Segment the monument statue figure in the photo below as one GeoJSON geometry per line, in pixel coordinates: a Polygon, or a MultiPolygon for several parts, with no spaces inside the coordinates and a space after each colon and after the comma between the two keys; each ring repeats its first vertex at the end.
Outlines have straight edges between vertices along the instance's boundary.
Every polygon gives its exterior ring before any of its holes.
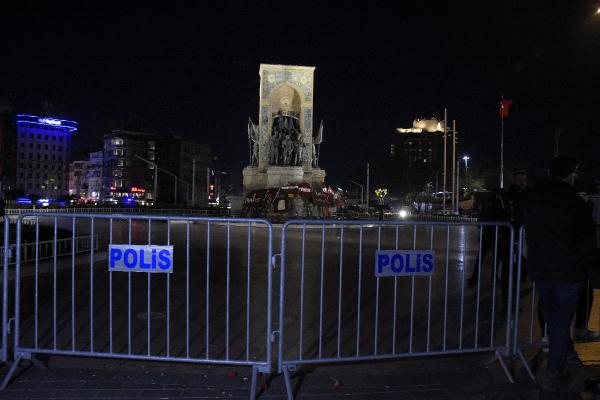
{"type": "Polygon", "coordinates": [[[294,166],[301,166],[302,164],[302,159],[303,161],[302,154],[303,146],[304,144],[301,138],[301,135],[298,135],[294,141],[293,163],[294,166]]]}
{"type": "Polygon", "coordinates": [[[254,166],[258,166],[259,137],[258,126],[254,124],[249,117],[248,124],[248,135],[250,151],[250,165],[254,166]]]}
{"type": "Polygon", "coordinates": [[[290,164],[293,148],[294,147],[291,139],[289,133],[285,135],[285,137],[282,142],[282,150],[283,156],[282,165],[287,166],[291,165],[290,164]]]}
{"type": "Polygon", "coordinates": [[[323,140],[323,120],[321,120],[320,126],[317,134],[316,137],[313,137],[312,152],[312,166],[314,167],[318,167],[319,154],[320,146],[323,140]]]}
{"type": "Polygon", "coordinates": [[[272,165],[276,165],[279,163],[279,159],[280,133],[278,127],[274,127],[274,132],[270,139],[269,143],[270,157],[269,163],[272,165]]]}

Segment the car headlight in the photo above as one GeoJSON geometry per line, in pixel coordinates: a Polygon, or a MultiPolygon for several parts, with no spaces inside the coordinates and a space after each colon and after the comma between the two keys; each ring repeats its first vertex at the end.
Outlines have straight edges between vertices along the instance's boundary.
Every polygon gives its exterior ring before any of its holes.
{"type": "Polygon", "coordinates": [[[408,212],[405,210],[401,210],[399,213],[400,218],[406,218],[408,216],[408,212]]]}

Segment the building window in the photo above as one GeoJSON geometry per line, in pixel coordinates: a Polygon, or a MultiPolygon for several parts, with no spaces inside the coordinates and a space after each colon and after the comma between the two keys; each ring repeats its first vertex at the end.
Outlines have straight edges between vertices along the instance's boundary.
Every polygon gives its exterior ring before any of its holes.
{"type": "Polygon", "coordinates": [[[155,142],[151,141],[149,141],[148,144],[148,149],[151,150],[155,150],[155,142]]]}
{"type": "Polygon", "coordinates": [[[117,161],[117,165],[120,166],[124,166],[124,160],[122,159],[118,159],[117,161]]]}
{"type": "Polygon", "coordinates": [[[124,142],[122,138],[113,138],[111,142],[111,144],[115,146],[119,146],[123,145],[124,142]]]}
{"type": "Polygon", "coordinates": [[[118,156],[123,156],[123,149],[119,148],[115,149],[113,149],[113,155],[118,156]]]}

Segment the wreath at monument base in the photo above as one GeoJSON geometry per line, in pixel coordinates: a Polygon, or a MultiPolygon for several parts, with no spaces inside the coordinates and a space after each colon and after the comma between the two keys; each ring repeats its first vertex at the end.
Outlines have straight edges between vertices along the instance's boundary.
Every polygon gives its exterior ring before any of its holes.
{"type": "Polygon", "coordinates": [[[343,193],[337,188],[326,183],[321,187],[312,187],[306,181],[299,184],[282,187],[257,190],[248,193],[242,207],[241,217],[264,218],[280,221],[295,218],[331,218],[333,212],[343,204],[343,193]]]}

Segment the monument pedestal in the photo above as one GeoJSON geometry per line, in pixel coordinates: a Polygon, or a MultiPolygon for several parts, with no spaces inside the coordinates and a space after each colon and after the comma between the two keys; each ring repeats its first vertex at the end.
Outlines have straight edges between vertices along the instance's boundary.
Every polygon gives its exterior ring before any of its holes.
{"type": "Polygon", "coordinates": [[[278,188],[293,185],[297,185],[305,181],[313,185],[316,183],[319,185],[323,182],[325,174],[323,170],[312,170],[312,172],[305,172],[302,166],[269,166],[266,170],[261,171],[258,167],[250,166],[243,169],[243,186],[246,193],[256,190],[271,188],[278,188]]]}

